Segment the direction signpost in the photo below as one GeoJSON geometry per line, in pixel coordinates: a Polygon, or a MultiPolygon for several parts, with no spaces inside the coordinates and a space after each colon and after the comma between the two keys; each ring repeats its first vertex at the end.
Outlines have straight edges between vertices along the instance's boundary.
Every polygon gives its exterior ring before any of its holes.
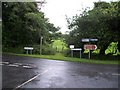
{"type": "MultiPolygon", "coordinates": [[[[80,51],[80,59],[81,57],[81,50],[83,49],[79,48],[73,48],[72,47],[71,52],[76,51],[80,51]]],[[[71,56],[73,57],[73,52],[71,56]]]]}
{"type": "Polygon", "coordinates": [[[84,39],[83,37],[82,42],[89,42],[91,40],[89,39],[84,39]]]}
{"type": "Polygon", "coordinates": [[[88,44],[84,45],[84,49],[86,50],[89,50],[89,60],[90,58],[90,50],[96,50],[97,48],[97,46],[92,44],[88,44]]]}
{"type": "Polygon", "coordinates": [[[86,44],[85,46],[84,44],[84,49],[87,50],[96,50],[97,48],[97,46],[93,44],[86,44]]]}
{"type": "Polygon", "coordinates": [[[97,39],[92,39],[88,38],[84,38],[80,41],[84,42],[88,42],[88,44],[84,45],[84,49],[87,50],[89,50],[89,60],[90,58],[90,50],[96,50],[97,48],[97,46],[93,44],[90,44],[90,42],[95,42],[99,40],[97,39]]]}
{"type": "Polygon", "coordinates": [[[73,51],[80,51],[80,59],[81,57],[81,50],[83,49],[79,48],[74,48],[74,45],[71,45],[69,46],[71,50],[71,57],[73,57],[73,51]]]}
{"type": "Polygon", "coordinates": [[[73,47],[74,49],[74,45],[73,45],[68,46],[72,49],[73,47]]]}
{"type": "Polygon", "coordinates": [[[26,54],[28,54],[29,49],[32,55],[32,53],[33,47],[24,47],[25,51],[26,49],[26,54]]]}
{"type": "Polygon", "coordinates": [[[93,42],[98,41],[98,39],[91,39],[89,40],[93,42]]]}

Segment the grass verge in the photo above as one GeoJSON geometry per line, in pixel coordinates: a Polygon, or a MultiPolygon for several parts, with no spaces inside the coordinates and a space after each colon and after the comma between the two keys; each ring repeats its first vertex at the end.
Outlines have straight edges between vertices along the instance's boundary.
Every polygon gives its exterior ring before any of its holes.
{"type": "Polygon", "coordinates": [[[11,53],[11,54],[19,56],[27,56],[35,58],[49,59],[56,60],[66,61],[75,62],[87,63],[94,64],[109,64],[113,65],[111,64],[116,65],[120,64],[120,61],[119,60],[115,61],[116,60],[109,60],[111,61],[107,60],[96,60],[90,59],[86,59],[80,58],[82,59],[78,58],[66,57],[59,53],[60,54],[52,55],[35,55],[21,54],[15,54],[11,53]]]}

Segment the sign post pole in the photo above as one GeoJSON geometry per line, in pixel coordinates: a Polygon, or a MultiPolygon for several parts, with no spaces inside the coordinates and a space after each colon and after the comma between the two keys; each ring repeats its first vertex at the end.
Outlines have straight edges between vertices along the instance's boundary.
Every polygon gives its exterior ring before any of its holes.
{"type": "Polygon", "coordinates": [[[81,57],[81,49],[80,51],[80,59],[81,57]]]}
{"type": "Polygon", "coordinates": [[[40,40],[40,56],[42,53],[42,41],[43,37],[41,35],[40,40]]]}
{"type": "Polygon", "coordinates": [[[71,57],[73,57],[73,50],[71,50],[71,57]]]}
{"type": "Polygon", "coordinates": [[[72,50],[74,47],[74,45],[71,45],[69,46],[71,50],[71,57],[73,57],[73,50],[72,50]]]}
{"type": "Polygon", "coordinates": [[[28,48],[26,52],[28,55],[28,48]]]}
{"type": "Polygon", "coordinates": [[[89,49],[89,56],[88,56],[90,60],[90,55],[91,53],[89,49]]]}

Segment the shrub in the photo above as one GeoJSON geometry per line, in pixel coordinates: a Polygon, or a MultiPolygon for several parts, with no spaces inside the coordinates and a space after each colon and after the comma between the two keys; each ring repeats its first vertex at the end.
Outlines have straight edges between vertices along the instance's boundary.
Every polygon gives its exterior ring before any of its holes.
{"type": "Polygon", "coordinates": [[[56,53],[56,49],[51,47],[52,46],[45,45],[47,46],[43,46],[42,49],[42,54],[45,55],[55,55],[56,53]]]}
{"type": "MultiPolygon", "coordinates": [[[[56,50],[50,46],[49,45],[46,45],[42,46],[42,55],[54,55],[56,52],[56,50]]],[[[34,48],[33,51],[34,54],[40,54],[40,45],[34,45],[33,48],[34,48]]]]}
{"type": "Polygon", "coordinates": [[[39,54],[40,52],[40,45],[33,45],[34,50],[33,48],[33,54],[39,54]]]}
{"type": "Polygon", "coordinates": [[[62,53],[64,56],[69,57],[71,56],[71,52],[70,49],[65,49],[67,50],[63,50],[62,53]]]}
{"type": "Polygon", "coordinates": [[[4,52],[15,53],[20,54],[24,52],[23,47],[24,46],[14,47],[6,47],[2,46],[2,52],[4,52]]]}

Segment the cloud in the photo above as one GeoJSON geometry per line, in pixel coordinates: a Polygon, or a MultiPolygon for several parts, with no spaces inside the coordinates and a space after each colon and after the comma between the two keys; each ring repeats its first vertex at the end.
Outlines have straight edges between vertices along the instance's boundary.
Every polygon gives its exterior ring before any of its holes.
{"type": "MultiPolygon", "coordinates": [[[[66,15],[71,18],[72,16],[76,16],[75,15],[80,13],[80,10],[82,10],[82,8],[89,7],[93,7],[94,3],[92,2],[96,2],[100,0],[46,0],[46,2],[47,2],[42,10],[45,14],[48,19],[49,17],[50,22],[54,24],[56,25],[54,26],[58,26],[61,27],[61,32],[64,33],[66,32],[64,31],[68,31],[67,27],[67,23],[65,19],[65,15],[66,15]]],[[[107,0],[105,1],[109,1],[111,0],[107,0]]]]}

